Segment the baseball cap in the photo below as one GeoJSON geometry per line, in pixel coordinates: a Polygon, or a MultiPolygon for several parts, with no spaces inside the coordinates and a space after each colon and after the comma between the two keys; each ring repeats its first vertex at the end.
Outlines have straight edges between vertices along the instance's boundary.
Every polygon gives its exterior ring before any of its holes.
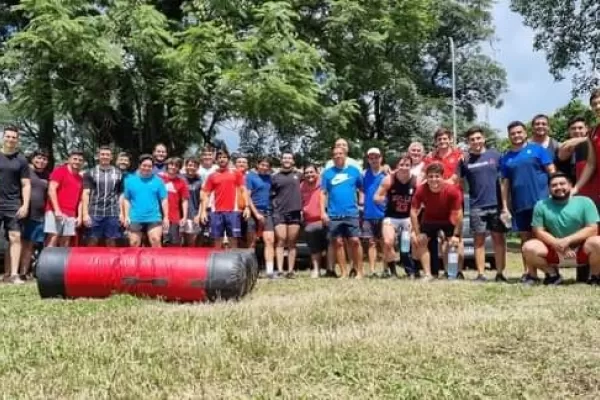
{"type": "Polygon", "coordinates": [[[381,153],[379,149],[377,148],[371,148],[367,151],[367,155],[375,154],[376,155],[381,155],[381,153]]]}

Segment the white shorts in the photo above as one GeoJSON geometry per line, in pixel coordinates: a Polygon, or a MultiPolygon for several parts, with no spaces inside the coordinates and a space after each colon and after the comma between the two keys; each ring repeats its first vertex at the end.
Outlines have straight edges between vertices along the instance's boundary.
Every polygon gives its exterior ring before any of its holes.
{"type": "Polygon", "coordinates": [[[46,234],[50,234],[62,237],[72,237],[76,236],[76,229],[77,219],[73,217],[65,217],[59,222],[52,211],[47,211],[45,214],[44,227],[44,231],[46,234]]]}
{"type": "Polygon", "coordinates": [[[183,231],[186,234],[190,234],[194,235],[199,234],[200,230],[201,230],[199,225],[195,223],[192,219],[187,219],[184,226],[183,231]]]}

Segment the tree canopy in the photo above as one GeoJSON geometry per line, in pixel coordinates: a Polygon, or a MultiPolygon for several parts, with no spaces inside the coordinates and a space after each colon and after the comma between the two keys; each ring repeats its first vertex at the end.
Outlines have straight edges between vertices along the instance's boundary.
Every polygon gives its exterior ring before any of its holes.
{"type": "Polygon", "coordinates": [[[162,1],[124,0],[84,1],[21,0],[0,2],[0,67],[3,93],[13,114],[27,127],[27,132],[37,144],[63,154],[69,146],[78,146],[90,151],[100,144],[112,143],[137,155],[159,141],[166,143],[171,153],[182,154],[189,146],[213,143],[220,125],[236,120],[241,127],[241,147],[247,153],[276,155],[284,147],[301,153],[308,158],[320,158],[337,136],[347,137],[355,149],[369,145],[398,149],[417,137],[427,143],[436,125],[446,122],[451,109],[451,67],[449,37],[456,43],[457,94],[459,117],[464,124],[475,121],[477,105],[501,106],[500,97],[506,87],[505,70],[482,52],[481,43],[493,39],[491,0],[416,0],[404,3],[379,0],[342,0],[234,1],[230,0],[162,1]]]}

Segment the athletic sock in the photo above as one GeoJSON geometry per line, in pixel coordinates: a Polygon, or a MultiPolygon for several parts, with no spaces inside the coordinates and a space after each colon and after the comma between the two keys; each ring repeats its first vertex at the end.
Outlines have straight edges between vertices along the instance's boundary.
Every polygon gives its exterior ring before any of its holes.
{"type": "Polygon", "coordinates": [[[268,275],[272,275],[274,271],[274,263],[272,262],[266,262],[266,274],[268,275]]]}

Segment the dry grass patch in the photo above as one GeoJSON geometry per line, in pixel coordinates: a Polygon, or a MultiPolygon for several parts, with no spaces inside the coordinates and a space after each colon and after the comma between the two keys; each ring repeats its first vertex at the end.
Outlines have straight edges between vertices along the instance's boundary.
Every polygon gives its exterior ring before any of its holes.
{"type": "Polygon", "coordinates": [[[261,281],[255,291],[240,303],[205,305],[172,305],[120,296],[108,300],[40,301],[34,286],[0,286],[2,330],[0,337],[0,392],[6,398],[208,398],[312,398],[316,399],[369,398],[541,398],[598,397],[600,382],[600,354],[597,339],[600,335],[600,289],[579,285],[550,288],[464,282],[423,284],[418,282],[369,280],[361,281],[310,280],[305,278],[292,281],[261,281]]]}

